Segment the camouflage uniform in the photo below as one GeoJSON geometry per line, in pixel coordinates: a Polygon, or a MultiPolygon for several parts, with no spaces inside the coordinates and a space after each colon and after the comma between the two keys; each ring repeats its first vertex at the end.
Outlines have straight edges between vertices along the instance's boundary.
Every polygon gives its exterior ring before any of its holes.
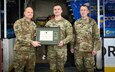
{"type": "Polygon", "coordinates": [[[50,65],[50,72],[64,72],[64,65],[67,59],[67,43],[71,41],[72,37],[72,27],[70,23],[70,22],[63,18],[61,20],[57,21],[54,20],[56,19],[53,19],[49,21],[46,23],[46,27],[59,27],[60,29],[61,40],[65,41],[64,42],[64,46],[62,47],[60,47],[56,45],[49,45],[48,48],[48,58],[50,65]]]}
{"type": "Polygon", "coordinates": [[[30,21],[28,21],[24,18],[17,20],[14,25],[14,32],[15,30],[16,39],[14,47],[14,64],[15,72],[23,72],[24,70],[24,66],[26,69],[25,68],[26,72],[34,72],[35,62],[36,58],[35,57],[35,49],[31,44],[32,41],[34,40],[36,27],[35,23],[32,21],[28,22],[30,21]]]}
{"type": "Polygon", "coordinates": [[[83,20],[81,17],[79,20],[75,21],[74,26],[75,37],[74,41],[75,40],[72,48],[76,48],[74,50],[75,64],[78,70],[78,72],[94,72],[94,62],[95,64],[94,60],[94,56],[92,55],[92,51],[94,50],[98,51],[100,47],[100,35],[98,27],[95,21],[96,20],[92,20],[94,19],[88,17],[86,20],[83,20]],[[82,70],[87,69],[84,71],[82,70]]]}

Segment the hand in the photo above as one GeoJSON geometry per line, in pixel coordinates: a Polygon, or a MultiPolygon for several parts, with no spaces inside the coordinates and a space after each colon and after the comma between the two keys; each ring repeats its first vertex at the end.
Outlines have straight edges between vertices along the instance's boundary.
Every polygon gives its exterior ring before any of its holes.
{"type": "Polygon", "coordinates": [[[42,60],[45,60],[46,59],[46,55],[43,55],[42,58],[42,60]]]}
{"type": "Polygon", "coordinates": [[[74,48],[71,48],[70,51],[72,53],[74,53],[74,48]]]}
{"type": "Polygon", "coordinates": [[[94,49],[92,52],[92,55],[96,55],[97,53],[96,49],[95,51],[94,49]]]}
{"type": "Polygon", "coordinates": [[[64,44],[63,40],[62,42],[61,40],[58,45],[58,46],[62,47],[64,44]]]}
{"type": "Polygon", "coordinates": [[[32,43],[31,43],[34,47],[41,46],[40,42],[36,41],[32,41],[32,43]]]}
{"type": "Polygon", "coordinates": [[[34,32],[33,37],[36,37],[36,33],[35,34],[34,32]]]}

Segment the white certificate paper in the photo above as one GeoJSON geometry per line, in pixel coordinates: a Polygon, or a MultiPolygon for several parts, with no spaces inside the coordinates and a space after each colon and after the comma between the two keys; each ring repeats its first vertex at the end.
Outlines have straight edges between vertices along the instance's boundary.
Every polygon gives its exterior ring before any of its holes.
{"type": "Polygon", "coordinates": [[[40,31],[40,41],[53,41],[53,31],[40,31]]]}

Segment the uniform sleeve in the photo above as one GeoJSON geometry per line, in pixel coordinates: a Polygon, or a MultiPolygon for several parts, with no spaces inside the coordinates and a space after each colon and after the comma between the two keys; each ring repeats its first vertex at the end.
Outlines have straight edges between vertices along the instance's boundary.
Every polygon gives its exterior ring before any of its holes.
{"type": "Polygon", "coordinates": [[[48,21],[45,25],[45,27],[49,27],[50,21],[48,21]]]}
{"type": "Polygon", "coordinates": [[[76,21],[73,26],[73,34],[72,39],[70,43],[70,47],[73,48],[75,48],[76,41],[76,37],[75,28],[76,21]]]}
{"type": "Polygon", "coordinates": [[[62,41],[64,41],[64,45],[65,44],[69,43],[72,39],[73,29],[71,23],[67,21],[66,26],[66,38],[62,41]]]}
{"type": "Polygon", "coordinates": [[[94,20],[93,33],[93,42],[94,50],[98,51],[99,49],[100,51],[101,45],[100,34],[98,26],[94,20]]]}
{"type": "Polygon", "coordinates": [[[19,21],[19,20],[15,22],[14,25],[14,30],[16,37],[17,41],[21,44],[26,45],[30,45],[32,41],[31,38],[27,37],[31,35],[27,34],[24,34],[27,32],[23,30],[21,25],[21,21],[19,21]]]}
{"type": "Polygon", "coordinates": [[[33,24],[35,32],[33,34],[34,38],[35,38],[37,34],[36,35],[36,30],[37,26],[33,21],[33,24]]]}
{"type": "Polygon", "coordinates": [[[75,46],[74,47],[75,39],[75,34],[72,35],[72,40],[70,42],[70,48],[74,48],[75,46]]]}

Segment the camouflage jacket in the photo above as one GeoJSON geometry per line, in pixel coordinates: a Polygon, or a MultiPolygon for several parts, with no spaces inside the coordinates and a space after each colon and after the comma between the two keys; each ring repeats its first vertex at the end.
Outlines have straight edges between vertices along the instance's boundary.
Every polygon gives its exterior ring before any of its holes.
{"type": "Polygon", "coordinates": [[[64,42],[64,45],[71,41],[72,37],[73,30],[72,26],[70,22],[63,18],[61,20],[57,21],[54,19],[48,21],[45,26],[48,27],[59,27],[60,29],[61,40],[65,41],[64,42]]]}
{"type": "Polygon", "coordinates": [[[14,50],[28,51],[34,50],[35,49],[30,47],[32,47],[31,42],[34,40],[36,27],[35,23],[32,21],[28,22],[25,18],[22,18],[18,20],[14,23],[14,29],[16,37],[15,45],[14,46],[14,50]]]}
{"type": "Polygon", "coordinates": [[[73,41],[73,46],[76,50],[81,51],[88,52],[92,52],[92,50],[97,50],[95,51],[99,50],[101,45],[99,44],[101,44],[100,39],[100,33],[97,25],[94,19],[90,18],[86,19],[89,21],[83,20],[81,17],[79,20],[75,21],[74,26],[74,35],[72,35],[76,37],[72,37],[75,39],[73,39],[74,43],[73,41]]]}

